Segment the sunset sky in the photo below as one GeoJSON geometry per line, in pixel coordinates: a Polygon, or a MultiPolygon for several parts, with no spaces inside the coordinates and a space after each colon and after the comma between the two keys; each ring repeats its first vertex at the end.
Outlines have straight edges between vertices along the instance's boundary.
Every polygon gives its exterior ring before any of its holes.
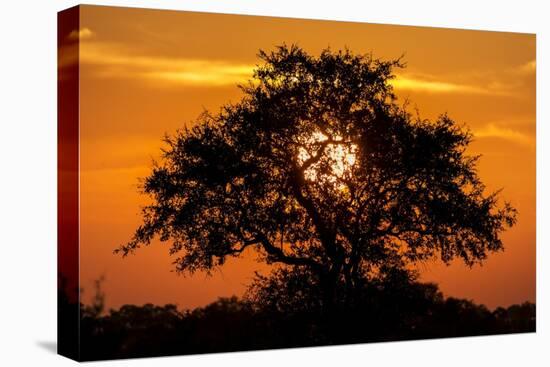
{"type": "MultiPolygon", "coordinates": [[[[198,273],[189,278],[174,274],[167,243],[155,243],[124,259],[112,253],[114,249],[129,240],[140,221],[140,208],[149,200],[138,191],[139,178],[147,176],[163,145],[161,140],[165,133],[171,134],[181,127],[190,126],[204,109],[216,113],[223,104],[238,101],[242,94],[235,84],[246,82],[258,60],[256,55],[260,49],[271,50],[277,45],[296,43],[314,56],[329,45],[334,50],[348,48],[355,53],[372,53],[376,58],[391,59],[403,55],[407,68],[398,71],[394,85],[401,102],[408,98],[411,109],[417,108],[423,118],[434,118],[444,112],[473,130],[475,139],[468,152],[482,155],[478,172],[490,191],[503,188],[501,195],[519,210],[518,224],[503,234],[505,251],[489,257],[483,266],[470,269],[458,261],[447,267],[439,262],[421,264],[422,280],[438,282],[445,295],[467,298],[491,307],[535,300],[535,87],[536,56],[535,35],[261,17],[87,6],[81,8],[80,29],[66,36],[80,41],[80,190],[80,263],[84,302],[92,295],[92,281],[105,275],[104,289],[108,307],[117,307],[123,304],[174,303],[183,308],[205,305],[220,296],[241,295],[255,271],[267,268],[250,257],[230,261],[211,277],[198,273]]],[[[68,58],[60,61],[60,68],[76,61],[68,58]]]]}

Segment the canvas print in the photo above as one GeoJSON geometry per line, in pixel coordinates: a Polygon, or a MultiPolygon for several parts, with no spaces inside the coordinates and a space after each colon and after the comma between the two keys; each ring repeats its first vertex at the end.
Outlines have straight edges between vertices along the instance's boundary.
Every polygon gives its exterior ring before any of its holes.
{"type": "Polygon", "coordinates": [[[535,332],[535,257],[536,37],[530,34],[110,7],[85,5],[61,11],[58,20],[58,205],[58,321],[58,353],[77,360],[113,359],[535,332]]]}

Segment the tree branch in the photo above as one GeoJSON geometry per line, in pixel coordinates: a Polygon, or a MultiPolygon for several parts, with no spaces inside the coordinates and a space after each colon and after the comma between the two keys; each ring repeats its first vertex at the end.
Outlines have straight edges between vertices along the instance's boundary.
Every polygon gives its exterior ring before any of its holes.
{"type": "Polygon", "coordinates": [[[283,250],[273,245],[269,240],[264,234],[258,234],[258,242],[262,244],[263,247],[269,255],[273,257],[276,261],[284,263],[288,265],[308,266],[318,271],[322,266],[314,260],[310,258],[305,258],[286,255],[283,250]]]}

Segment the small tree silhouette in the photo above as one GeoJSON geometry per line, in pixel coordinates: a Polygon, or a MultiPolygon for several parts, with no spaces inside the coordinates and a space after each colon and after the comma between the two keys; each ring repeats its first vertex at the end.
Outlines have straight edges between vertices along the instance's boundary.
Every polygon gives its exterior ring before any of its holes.
{"type": "Polygon", "coordinates": [[[143,184],[143,192],[152,197],[152,204],[143,209],[143,223],[136,231],[132,240],[115,250],[126,256],[158,235],[162,241],[171,241],[170,254],[177,255],[175,266],[178,272],[209,271],[223,264],[228,257],[237,257],[250,248],[256,250],[264,261],[307,270],[318,277],[324,306],[328,311],[334,303],[339,285],[345,287],[347,295],[391,268],[404,269],[409,264],[438,256],[444,263],[460,257],[468,266],[483,261],[489,253],[502,250],[501,231],[515,223],[517,211],[508,203],[497,205],[498,192],[487,194],[476,170],[477,156],[467,156],[465,151],[473,135],[446,115],[430,121],[414,117],[398,104],[390,83],[394,68],[402,67],[400,60],[383,61],[368,55],[356,55],[348,50],[335,52],[328,49],[315,58],[296,46],[282,46],[270,53],[260,51],[259,56],[263,62],[254,72],[252,81],[240,87],[245,94],[240,102],[224,106],[219,114],[202,113],[193,129],[184,129],[165,139],[168,147],[143,184]]]}

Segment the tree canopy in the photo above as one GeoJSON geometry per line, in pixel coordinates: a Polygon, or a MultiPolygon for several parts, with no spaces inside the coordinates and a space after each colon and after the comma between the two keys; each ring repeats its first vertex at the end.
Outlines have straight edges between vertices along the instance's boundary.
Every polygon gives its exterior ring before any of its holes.
{"type": "Polygon", "coordinates": [[[460,257],[468,266],[483,261],[489,253],[503,249],[500,233],[516,221],[516,210],[508,203],[500,203],[498,192],[488,192],[478,176],[476,164],[480,156],[469,156],[465,150],[473,137],[470,131],[444,114],[433,121],[414,116],[398,103],[391,84],[395,69],[403,66],[400,60],[386,61],[344,50],[340,51],[325,50],[314,57],[299,47],[285,45],[259,55],[261,61],[249,83],[241,86],[243,97],[239,102],[225,105],[218,114],[204,112],[191,128],[185,128],[166,138],[167,147],[143,184],[143,192],[152,198],[152,203],[143,208],[143,222],[130,241],[115,250],[126,256],[156,237],[171,243],[169,252],[176,257],[175,266],[178,272],[209,271],[224,264],[227,258],[240,256],[251,247],[267,262],[303,269],[319,276],[326,297],[334,297],[333,288],[340,282],[351,289],[390,268],[406,268],[408,264],[437,257],[446,262],[460,257]]]}

